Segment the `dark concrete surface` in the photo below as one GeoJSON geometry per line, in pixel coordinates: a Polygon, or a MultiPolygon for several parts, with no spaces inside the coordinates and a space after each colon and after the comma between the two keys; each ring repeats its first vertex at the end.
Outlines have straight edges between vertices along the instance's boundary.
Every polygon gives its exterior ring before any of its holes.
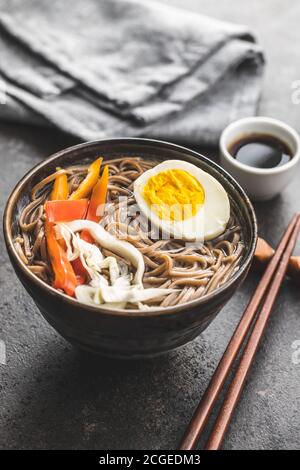
{"type": "MultiPolygon", "coordinates": [[[[177,351],[159,359],[126,363],[90,357],[72,348],[41,318],[33,303],[16,278],[7,257],[1,231],[0,239],[0,345],[6,344],[6,364],[0,364],[0,448],[51,449],[174,449],[226,346],[258,278],[253,273],[213,323],[197,340],[177,351]]],[[[300,340],[299,288],[286,281],[281,292],[223,446],[228,449],[300,449],[300,388],[299,383],[300,365],[293,362],[293,343],[300,340]]],[[[300,79],[299,40],[300,4],[293,0],[236,1],[165,0],[165,3],[176,4],[222,18],[247,23],[256,30],[260,41],[266,51],[268,63],[260,113],[284,119],[300,131],[300,105],[293,105],[291,99],[291,83],[300,79]]],[[[22,126],[0,124],[0,190],[1,219],[6,199],[13,186],[25,172],[53,151],[73,143],[70,139],[53,131],[36,129],[22,126]]],[[[272,202],[256,205],[261,235],[275,245],[293,213],[300,208],[299,170],[294,181],[282,195],[272,202]]]]}

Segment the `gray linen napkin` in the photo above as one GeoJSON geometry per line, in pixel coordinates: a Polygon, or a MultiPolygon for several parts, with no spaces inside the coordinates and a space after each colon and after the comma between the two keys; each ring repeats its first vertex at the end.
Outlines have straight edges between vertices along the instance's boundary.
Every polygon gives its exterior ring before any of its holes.
{"type": "Polygon", "coordinates": [[[236,118],[254,114],[259,96],[263,64],[263,54],[246,27],[230,24],[154,2],[133,0],[100,0],[71,1],[11,0],[5,3],[0,14],[0,77],[5,81],[8,98],[5,106],[0,104],[0,118],[22,120],[51,124],[84,140],[118,136],[147,136],[194,144],[216,144],[223,127],[236,118]]]}

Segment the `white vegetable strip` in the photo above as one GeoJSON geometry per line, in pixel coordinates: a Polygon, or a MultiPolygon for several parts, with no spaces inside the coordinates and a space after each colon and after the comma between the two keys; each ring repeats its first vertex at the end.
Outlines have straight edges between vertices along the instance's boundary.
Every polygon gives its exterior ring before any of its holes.
{"type": "Polygon", "coordinates": [[[77,220],[70,222],[64,223],[71,231],[76,232],[83,230],[88,230],[96,242],[101,246],[129,260],[136,269],[136,272],[133,280],[133,284],[142,285],[142,280],[145,268],[143,257],[141,253],[132,245],[126,241],[120,240],[107,232],[102,226],[95,222],[86,220],[77,220]]]}
{"type": "Polygon", "coordinates": [[[133,303],[137,303],[140,310],[143,306],[139,303],[158,298],[169,294],[175,291],[175,289],[162,289],[156,288],[142,289],[137,286],[131,286],[127,288],[121,289],[117,286],[112,286],[94,287],[85,285],[81,285],[76,288],[75,293],[77,299],[83,303],[96,304],[98,305],[103,304],[107,307],[109,305],[115,305],[115,308],[124,308],[116,305],[126,305],[127,302],[133,303]]]}
{"type": "MultiPolygon", "coordinates": [[[[96,302],[95,299],[95,290],[93,287],[85,285],[81,285],[76,288],[76,298],[81,302],[85,304],[94,305],[98,305],[103,302],[96,302]]],[[[111,309],[118,309],[118,308],[122,309],[126,308],[126,302],[116,302],[112,303],[108,303],[104,306],[111,309]]]]}
{"type": "Polygon", "coordinates": [[[146,308],[142,302],[158,298],[174,292],[174,289],[164,289],[154,288],[144,289],[142,279],[144,272],[144,261],[140,252],[133,246],[127,242],[119,240],[107,232],[98,223],[83,220],[79,220],[74,222],[57,224],[56,232],[58,237],[63,237],[66,243],[68,260],[74,260],[79,256],[83,265],[88,272],[91,278],[90,285],[81,285],[76,288],[75,293],[78,300],[84,303],[94,305],[104,305],[108,308],[126,308],[127,302],[136,304],[139,309],[146,308]],[[87,228],[97,244],[117,254],[130,261],[136,269],[136,273],[133,281],[135,284],[131,286],[132,275],[125,274],[121,275],[120,267],[116,259],[112,255],[104,258],[99,248],[94,244],[88,243],[81,239],[77,232],[87,228]],[[110,286],[108,280],[100,273],[103,268],[109,268],[110,286]]]}
{"type": "Polygon", "coordinates": [[[91,280],[90,284],[94,287],[108,286],[108,282],[100,273],[102,269],[108,268],[110,281],[112,285],[116,284],[120,287],[128,287],[133,276],[125,274],[120,275],[121,269],[115,257],[111,256],[104,258],[99,248],[95,244],[91,244],[81,239],[79,233],[75,234],[69,227],[62,223],[56,226],[56,233],[58,238],[63,237],[67,247],[67,255],[69,262],[79,257],[84,267],[89,274],[91,280]]]}
{"type": "Polygon", "coordinates": [[[146,301],[167,295],[175,291],[175,289],[147,288],[142,290],[136,287],[132,287],[126,290],[122,290],[118,289],[114,286],[110,286],[102,290],[102,296],[105,302],[129,302],[133,303],[146,301]]]}
{"type": "Polygon", "coordinates": [[[103,268],[107,268],[109,269],[109,273],[111,284],[114,285],[120,278],[120,272],[117,260],[113,257],[111,256],[109,256],[103,260],[101,266],[102,270],[103,268]]]}
{"type": "MultiPolygon", "coordinates": [[[[99,279],[102,277],[100,274],[104,258],[101,252],[97,246],[89,243],[85,241],[80,238],[79,234],[75,234],[66,224],[61,223],[56,226],[56,233],[58,238],[61,237],[64,239],[67,247],[67,257],[69,261],[72,261],[79,257],[84,267],[93,281],[95,279],[99,279]]],[[[110,268],[109,263],[106,263],[106,267],[110,268]]],[[[113,258],[114,262],[117,261],[113,258]]]]}

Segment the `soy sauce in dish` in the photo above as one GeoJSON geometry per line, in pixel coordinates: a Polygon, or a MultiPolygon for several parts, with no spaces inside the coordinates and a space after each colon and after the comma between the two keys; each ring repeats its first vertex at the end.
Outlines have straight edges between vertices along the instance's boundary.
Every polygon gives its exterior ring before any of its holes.
{"type": "Polygon", "coordinates": [[[292,153],[287,144],[272,135],[262,134],[252,134],[243,137],[236,141],[229,147],[229,151],[234,158],[241,163],[250,166],[263,169],[274,168],[279,167],[289,162],[292,157],[292,153]]]}

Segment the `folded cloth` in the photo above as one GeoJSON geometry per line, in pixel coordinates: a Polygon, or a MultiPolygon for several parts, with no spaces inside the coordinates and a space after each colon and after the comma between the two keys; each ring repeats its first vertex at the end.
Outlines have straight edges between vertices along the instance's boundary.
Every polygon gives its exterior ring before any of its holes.
{"type": "Polygon", "coordinates": [[[21,120],[51,124],[84,140],[118,136],[146,136],[193,144],[216,144],[223,127],[236,118],[254,114],[259,98],[264,59],[261,49],[255,44],[253,35],[246,27],[223,22],[155,2],[136,0],[86,0],[82,2],[72,0],[44,2],[37,0],[9,0],[0,13],[0,76],[5,82],[8,97],[6,105],[0,107],[0,118],[21,120]]]}

